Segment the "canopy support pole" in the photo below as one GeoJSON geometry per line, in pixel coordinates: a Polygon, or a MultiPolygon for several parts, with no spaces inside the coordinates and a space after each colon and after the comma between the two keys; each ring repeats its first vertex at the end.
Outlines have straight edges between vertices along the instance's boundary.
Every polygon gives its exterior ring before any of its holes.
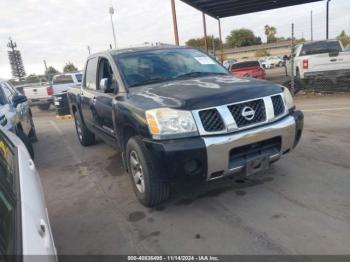
{"type": "Polygon", "coordinates": [[[203,22],[204,35],[205,49],[208,54],[208,47],[207,34],[206,21],[205,14],[206,13],[202,12],[203,22]]]}
{"type": "Polygon", "coordinates": [[[221,53],[220,58],[222,64],[223,62],[223,48],[222,35],[221,26],[221,22],[220,18],[217,18],[218,22],[219,35],[220,43],[220,47],[221,53]]]}
{"type": "Polygon", "coordinates": [[[171,0],[172,13],[173,21],[174,33],[175,39],[175,43],[178,47],[179,45],[179,37],[177,24],[176,9],[175,4],[175,0],[171,0]]]}

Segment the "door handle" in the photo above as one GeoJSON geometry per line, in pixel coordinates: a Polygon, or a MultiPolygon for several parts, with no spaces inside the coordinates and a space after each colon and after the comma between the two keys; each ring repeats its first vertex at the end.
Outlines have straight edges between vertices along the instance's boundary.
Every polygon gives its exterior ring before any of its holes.
{"type": "Polygon", "coordinates": [[[38,227],[38,232],[41,237],[44,237],[46,233],[47,227],[45,222],[42,218],[40,221],[39,229],[38,227]]]}
{"type": "Polygon", "coordinates": [[[338,59],[332,59],[329,61],[334,62],[338,61],[336,60],[338,59]]]}

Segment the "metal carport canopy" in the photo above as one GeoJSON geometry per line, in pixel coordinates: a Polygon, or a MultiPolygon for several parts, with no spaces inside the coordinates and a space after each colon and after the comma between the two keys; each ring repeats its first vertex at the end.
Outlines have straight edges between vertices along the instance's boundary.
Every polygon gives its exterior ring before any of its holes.
{"type": "Polygon", "coordinates": [[[315,2],[323,0],[180,0],[204,13],[214,18],[221,18],[262,11],[291,6],[308,3],[315,2]]]}

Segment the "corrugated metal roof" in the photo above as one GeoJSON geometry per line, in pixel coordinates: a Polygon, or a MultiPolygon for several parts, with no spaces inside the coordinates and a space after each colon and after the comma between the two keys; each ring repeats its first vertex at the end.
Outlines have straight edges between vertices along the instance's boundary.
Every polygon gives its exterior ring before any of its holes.
{"type": "Polygon", "coordinates": [[[220,18],[239,15],[256,12],[279,8],[284,7],[302,4],[320,1],[322,0],[180,0],[186,3],[206,14],[215,18],[220,18]]]}

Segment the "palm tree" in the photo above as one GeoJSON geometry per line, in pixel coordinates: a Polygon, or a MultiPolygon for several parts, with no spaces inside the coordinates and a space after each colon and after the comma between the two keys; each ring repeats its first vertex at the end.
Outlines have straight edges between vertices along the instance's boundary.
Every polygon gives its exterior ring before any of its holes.
{"type": "Polygon", "coordinates": [[[275,27],[267,25],[266,24],[264,28],[265,30],[265,34],[267,38],[267,43],[271,43],[276,41],[276,37],[275,36],[277,32],[277,29],[275,27]]]}

